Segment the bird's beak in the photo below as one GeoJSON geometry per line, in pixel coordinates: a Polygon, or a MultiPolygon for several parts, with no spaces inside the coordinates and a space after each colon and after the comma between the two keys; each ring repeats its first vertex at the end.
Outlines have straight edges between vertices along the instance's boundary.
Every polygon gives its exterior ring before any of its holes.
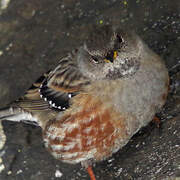
{"type": "Polygon", "coordinates": [[[113,58],[115,60],[118,54],[117,55],[117,51],[114,51],[113,58]]]}
{"type": "Polygon", "coordinates": [[[108,54],[107,55],[104,60],[106,63],[110,63],[109,62],[113,63],[113,62],[116,58],[118,54],[117,51],[113,51],[108,54]]]}

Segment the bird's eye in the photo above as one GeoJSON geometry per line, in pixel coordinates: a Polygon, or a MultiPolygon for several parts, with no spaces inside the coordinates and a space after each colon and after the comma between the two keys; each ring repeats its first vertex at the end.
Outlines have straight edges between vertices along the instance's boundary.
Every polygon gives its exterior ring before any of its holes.
{"type": "Polygon", "coordinates": [[[122,38],[123,37],[117,34],[117,39],[119,43],[123,43],[124,41],[124,39],[122,38]]]}
{"type": "Polygon", "coordinates": [[[124,46],[125,42],[123,38],[120,34],[116,34],[116,37],[114,45],[114,49],[119,50],[124,46]]]}
{"type": "Polygon", "coordinates": [[[93,62],[97,64],[98,62],[99,64],[98,58],[94,56],[91,56],[93,62]]]}

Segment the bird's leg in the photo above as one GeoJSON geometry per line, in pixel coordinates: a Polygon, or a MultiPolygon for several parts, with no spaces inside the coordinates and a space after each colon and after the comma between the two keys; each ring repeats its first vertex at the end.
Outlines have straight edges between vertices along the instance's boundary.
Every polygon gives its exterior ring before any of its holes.
{"type": "Polygon", "coordinates": [[[81,162],[82,167],[84,167],[87,171],[89,175],[91,180],[96,180],[94,173],[92,169],[92,164],[91,160],[88,160],[81,162]]]}
{"type": "Polygon", "coordinates": [[[92,180],[96,180],[96,179],[91,166],[88,166],[87,171],[91,179],[92,180]]]}

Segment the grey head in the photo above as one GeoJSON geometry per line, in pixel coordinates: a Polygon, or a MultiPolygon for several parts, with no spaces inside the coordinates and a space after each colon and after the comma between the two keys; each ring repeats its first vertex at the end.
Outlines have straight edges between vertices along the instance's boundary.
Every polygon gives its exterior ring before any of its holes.
{"type": "Polygon", "coordinates": [[[140,38],[133,32],[121,29],[114,29],[110,26],[103,26],[100,28],[95,28],[93,32],[89,35],[87,39],[88,39],[80,49],[77,58],[77,63],[82,74],[87,77],[93,80],[108,79],[114,79],[126,77],[131,76],[138,71],[140,64],[140,57],[142,46],[142,42],[140,38]]]}

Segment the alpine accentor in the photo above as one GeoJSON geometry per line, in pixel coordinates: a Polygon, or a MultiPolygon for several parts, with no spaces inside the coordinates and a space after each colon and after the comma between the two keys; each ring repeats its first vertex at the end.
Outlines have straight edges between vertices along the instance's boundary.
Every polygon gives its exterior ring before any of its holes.
{"type": "Polygon", "coordinates": [[[164,104],[167,96],[169,80],[167,70],[163,62],[160,57],[149,49],[140,38],[135,33],[125,30],[118,29],[114,30],[109,26],[104,26],[100,28],[95,28],[84,45],[71,53],[68,56],[61,59],[57,67],[34,84],[30,90],[28,90],[24,97],[11,104],[9,108],[0,111],[0,118],[15,121],[21,121],[26,120],[35,122],[42,128],[45,145],[51,154],[56,158],[65,162],[74,164],[81,163],[84,167],[88,169],[91,179],[95,179],[90,168],[92,162],[104,160],[123,147],[138,130],[149,123],[164,104]]]}

